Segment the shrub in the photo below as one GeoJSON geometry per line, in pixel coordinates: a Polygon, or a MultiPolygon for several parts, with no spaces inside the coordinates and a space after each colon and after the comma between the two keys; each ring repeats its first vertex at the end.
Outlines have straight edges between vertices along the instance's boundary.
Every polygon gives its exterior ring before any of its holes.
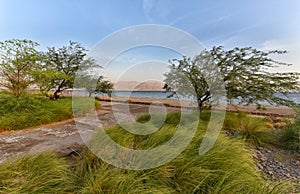
{"type": "Polygon", "coordinates": [[[231,113],[227,113],[224,124],[224,128],[225,130],[233,132],[236,136],[241,138],[252,145],[257,146],[263,146],[269,144],[277,144],[277,140],[276,136],[272,131],[272,130],[268,128],[268,123],[265,119],[249,116],[245,113],[241,113],[235,114],[231,113]]]}
{"type": "Polygon", "coordinates": [[[287,125],[282,129],[281,130],[279,136],[280,147],[290,150],[296,150],[300,151],[300,121],[296,121],[294,122],[296,123],[287,125]]]}

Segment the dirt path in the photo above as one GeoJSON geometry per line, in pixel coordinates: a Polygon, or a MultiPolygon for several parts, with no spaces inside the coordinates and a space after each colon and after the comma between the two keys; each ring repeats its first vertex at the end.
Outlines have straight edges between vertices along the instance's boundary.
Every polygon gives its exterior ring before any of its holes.
{"type": "MultiPolygon", "coordinates": [[[[49,124],[33,128],[17,131],[12,131],[0,133],[0,163],[12,157],[24,154],[49,150],[53,150],[59,153],[64,156],[70,155],[71,153],[80,151],[83,147],[84,143],[80,135],[74,120],[70,119],[65,121],[49,124]]],[[[97,111],[98,118],[103,126],[104,127],[111,125],[116,124],[115,116],[112,111],[112,106],[110,102],[101,102],[101,110],[97,111]]],[[[130,104],[129,108],[131,115],[136,116],[142,113],[148,113],[149,105],[134,104],[130,104]]],[[[113,103],[114,111],[124,115],[122,118],[125,122],[128,114],[124,113],[124,108],[125,104],[119,103],[113,103]]],[[[90,127],[89,124],[95,122],[86,117],[81,121],[79,117],[79,123],[86,126],[86,128],[90,127]]],[[[173,108],[168,108],[168,111],[173,111],[179,109],[173,108]]]]}

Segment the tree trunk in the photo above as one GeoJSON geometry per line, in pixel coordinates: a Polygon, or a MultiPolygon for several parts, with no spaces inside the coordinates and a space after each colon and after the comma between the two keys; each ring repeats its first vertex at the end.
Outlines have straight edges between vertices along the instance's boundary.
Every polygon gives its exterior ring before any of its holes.
{"type": "Polygon", "coordinates": [[[60,97],[59,94],[62,90],[61,89],[63,86],[65,82],[65,80],[63,80],[58,87],[56,91],[55,91],[53,95],[50,99],[55,100],[56,100],[60,97]]]}
{"type": "Polygon", "coordinates": [[[198,107],[199,111],[201,112],[203,108],[203,101],[199,98],[197,99],[198,107]]]}
{"type": "Polygon", "coordinates": [[[52,99],[55,100],[57,100],[60,96],[57,94],[61,91],[57,90],[56,90],[53,95],[52,99]]]}

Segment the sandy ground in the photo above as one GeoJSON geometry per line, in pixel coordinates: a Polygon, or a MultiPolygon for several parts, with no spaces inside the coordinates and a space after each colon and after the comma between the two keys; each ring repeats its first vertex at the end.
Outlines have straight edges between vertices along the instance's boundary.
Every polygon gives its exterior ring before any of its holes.
{"type": "MultiPolygon", "coordinates": [[[[88,117],[77,118],[76,124],[72,118],[68,120],[45,125],[33,128],[17,131],[8,131],[0,133],[0,163],[10,158],[24,154],[44,151],[49,150],[54,150],[64,156],[70,155],[71,153],[80,151],[84,144],[84,142],[79,134],[84,134],[77,128],[77,124],[84,127],[86,131],[92,132],[94,129],[93,123],[95,123],[93,118],[88,117]]],[[[127,105],[123,103],[119,103],[101,102],[101,110],[97,111],[97,115],[100,122],[103,127],[109,126],[117,123],[115,117],[114,113],[119,114],[118,121],[121,117],[122,122],[131,122],[130,118],[126,116],[127,114],[127,105]],[[112,106],[114,110],[112,112],[112,106]]],[[[130,114],[134,117],[142,113],[148,113],[149,105],[134,104],[130,104],[129,107],[130,114]]],[[[167,111],[176,111],[178,108],[169,107],[167,111]]]]}
{"type": "MultiPolygon", "coordinates": [[[[40,151],[53,150],[65,156],[69,155],[72,153],[80,151],[84,144],[77,127],[78,124],[83,127],[92,133],[94,120],[88,117],[84,117],[82,118],[78,118],[78,123],[76,124],[73,119],[32,128],[18,131],[11,131],[0,133],[0,162],[7,160],[9,158],[27,153],[40,152],[40,151]]],[[[133,117],[134,117],[142,113],[149,113],[149,110],[156,112],[176,111],[180,110],[178,107],[178,102],[170,100],[163,100],[157,103],[157,100],[149,99],[132,99],[131,97],[129,105],[124,103],[116,102],[101,101],[101,110],[97,111],[98,118],[103,127],[113,125],[111,124],[116,124],[115,113],[117,113],[123,121],[128,122],[132,121],[132,118],[128,117],[128,110],[133,117]],[[156,105],[149,105],[155,101],[156,105]],[[165,104],[167,106],[161,106],[161,104],[165,104]]],[[[256,106],[248,107],[239,105],[235,106],[227,106],[228,110],[235,111],[239,110],[255,114],[289,116],[293,114],[293,110],[283,107],[268,107],[267,110],[261,111],[256,110],[256,106]]]]}
{"type": "MultiPolygon", "coordinates": [[[[266,106],[264,110],[259,110],[258,111],[257,106],[251,105],[245,106],[247,105],[237,105],[229,104],[226,106],[226,110],[236,112],[240,111],[255,115],[274,116],[291,116],[295,115],[293,109],[287,107],[281,106],[276,107],[274,106],[266,106]]],[[[128,98],[124,97],[115,97],[111,98],[106,96],[97,96],[102,100],[106,101],[123,102],[128,102],[134,104],[152,104],[150,103],[162,104],[168,107],[188,107],[186,108],[196,107],[196,104],[191,104],[190,102],[184,101],[175,100],[163,99],[140,98],[132,97],[128,98]]]]}

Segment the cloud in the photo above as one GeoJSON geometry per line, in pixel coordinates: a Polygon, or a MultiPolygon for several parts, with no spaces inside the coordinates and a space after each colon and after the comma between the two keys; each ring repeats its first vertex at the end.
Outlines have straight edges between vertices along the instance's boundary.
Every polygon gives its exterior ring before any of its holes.
{"type": "Polygon", "coordinates": [[[231,13],[230,14],[224,15],[217,18],[212,19],[207,21],[208,22],[203,22],[202,25],[212,25],[217,24],[221,22],[224,22],[224,20],[227,20],[231,18],[235,15],[237,14],[231,13]]]}
{"type": "Polygon", "coordinates": [[[237,28],[234,30],[229,29],[227,32],[223,31],[220,35],[212,37],[203,41],[206,45],[220,45],[231,48],[231,47],[235,47],[240,46],[245,44],[249,44],[248,42],[250,41],[252,33],[251,35],[249,32],[250,31],[260,26],[262,24],[254,24],[250,26],[246,26],[239,28],[237,28]]]}

